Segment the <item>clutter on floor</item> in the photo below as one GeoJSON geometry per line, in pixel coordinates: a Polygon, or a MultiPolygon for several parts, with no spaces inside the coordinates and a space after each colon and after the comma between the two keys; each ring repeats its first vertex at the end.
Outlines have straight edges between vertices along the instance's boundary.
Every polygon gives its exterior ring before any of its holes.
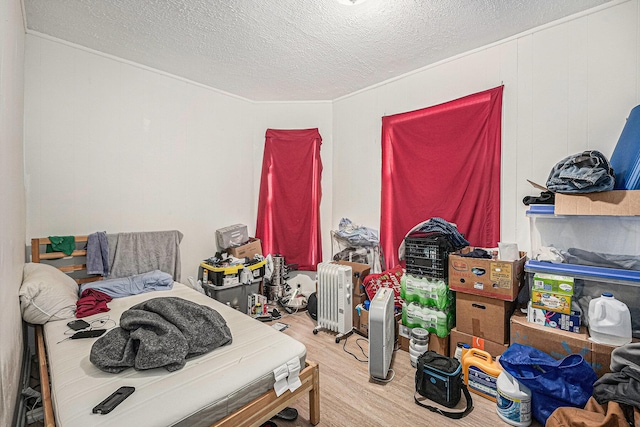
{"type": "MultiPolygon", "coordinates": [[[[455,225],[439,217],[423,221],[407,233],[399,251],[400,264],[378,272],[372,266],[370,248],[377,244],[377,232],[344,219],[331,239],[348,243],[339,249],[336,260],[317,269],[317,292],[304,296],[296,289],[287,289],[285,261],[281,254],[272,258],[271,286],[282,287],[263,293],[268,303],[281,302],[279,309],[305,307],[317,323],[334,334],[336,343],[355,332],[374,341],[383,333],[371,328],[371,302],[380,289],[391,288],[395,307],[392,311],[400,352],[395,357],[408,357],[421,381],[416,383],[416,402],[422,406],[457,404],[466,390],[470,394],[461,411],[436,410],[442,416],[462,417],[472,408],[474,397],[495,402],[497,417],[512,426],[527,427],[533,422],[551,425],[569,414],[581,414],[610,401],[609,412],[633,418],[633,410],[640,411],[637,399],[626,396],[638,387],[635,357],[640,344],[640,307],[635,291],[640,284],[639,229],[640,209],[629,204],[621,216],[618,195],[609,196],[615,179],[607,158],[600,152],[593,150],[569,156],[554,165],[545,188],[540,195],[524,197],[530,228],[531,252],[521,251],[515,242],[496,242],[495,247],[475,247],[455,225]],[[439,402],[443,393],[422,386],[440,382],[419,360],[429,352],[453,364],[452,380],[459,374],[461,387],[451,401],[439,402]],[[342,302],[322,283],[331,274],[351,293],[342,302]],[[327,326],[341,303],[352,305],[350,312],[335,318],[335,326],[327,326]],[[590,186],[579,180],[589,175],[590,186]],[[571,173],[579,173],[580,179],[571,178],[571,173]],[[563,215],[555,213],[560,205],[563,215]]],[[[273,327],[286,332],[286,321],[278,321],[273,327]]],[[[271,311],[264,318],[276,319],[271,311]]]]}
{"type": "Polygon", "coordinates": [[[384,255],[381,249],[378,230],[363,226],[357,225],[347,218],[341,218],[338,230],[331,231],[332,259],[335,261],[345,261],[369,265],[372,273],[381,273],[385,268],[385,264],[384,255]]]}
{"type": "MultiPolygon", "coordinates": [[[[640,210],[628,211],[631,215],[606,215],[611,172],[607,161],[596,151],[573,156],[556,169],[561,170],[571,163],[604,170],[596,192],[561,196],[587,198],[575,204],[573,215],[554,216],[555,192],[549,192],[541,203],[531,197],[527,215],[530,223],[531,259],[513,243],[497,242],[496,248],[477,248],[469,245],[456,249],[439,243],[432,234],[408,234],[404,241],[404,264],[379,274],[369,274],[363,281],[368,299],[381,287],[399,288],[398,302],[402,308],[398,328],[400,349],[407,352],[415,367],[419,357],[429,350],[458,360],[463,381],[471,394],[496,402],[496,412],[503,421],[518,427],[526,427],[534,420],[544,425],[558,407],[560,414],[569,408],[581,410],[596,393],[594,385],[611,381],[613,367],[612,354],[640,342],[640,306],[634,292],[640,284],[640,248],[635,246],[640,210]],[[546,363],[543,374],[532,368],[528,377],[523,373],[533,357],[546,363]],[[446,255],[446,270],[440,266],[446,255]]],[[[356,313],[361,324],[368,322],[367,303],[358,301],[356,313]]],[[[629,372],[637,363],[624,359],[622,366],[629,372]]],[[[626,373],[621,377],[632,382],[635,374],[626,373]]],[[[622,397],[617,397],[616,404],[628,405],[622,397]]],[[[419,403],[430,404],[424,395],[419,403]]]]}

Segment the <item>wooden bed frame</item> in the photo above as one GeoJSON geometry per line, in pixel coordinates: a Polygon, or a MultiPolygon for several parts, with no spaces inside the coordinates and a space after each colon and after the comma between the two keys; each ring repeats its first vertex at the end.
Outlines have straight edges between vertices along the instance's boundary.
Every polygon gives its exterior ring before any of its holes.
{"type": "MultiPolygon", "coordinates": [[[[317,363],[307,360],[304,368],[300,373],[299,377],[302,384],[299,388],[292,392],[288,390],[277,398],[275,390],[270,390],[212,425],[214,427],[259,426],[296,400],[308,392],[309,402],[309,421],[316,426],[320,420],[319,367],[317,363]]],[[[40,382],[44,413],[44,427],[55,427],[55,420],[50,389],[47,358],[42,325],[35,325],[36,352],[38,359],[40,382]]],[[[44,260],[54,260],[68,257],[62,252],[41,253],[41,246],[51,243],[48,238],[33,238],[31,242],[31,262],[38,263],[44,260]]],[[[75,264],[64,266],[55,266],[65,273],[80,272],[86,272],[86,264],[75,264]]],[[[79,285],[85,283],[101,280],[102,276],[90,276],[73,278],[79,285]]],[[[86,250],[75,250],[70,257],[86,257],[86,250]]],[[[86,242],[88,236],[75,236],[76,243],[86,242]]]]}

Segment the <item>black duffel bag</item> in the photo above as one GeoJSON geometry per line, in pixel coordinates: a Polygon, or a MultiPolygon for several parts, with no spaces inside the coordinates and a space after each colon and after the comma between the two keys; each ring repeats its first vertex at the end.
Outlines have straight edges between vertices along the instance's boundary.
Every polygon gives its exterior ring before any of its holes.
{"type": "Polygon", "coordinates": [[[470,413],[473,407],[472,399],[463,379],[463,375],[460,363],[457,359],[441,355],[433,351],[428,351],[417,358],[417,370],[415,378],[416,392],[423,397],[448,408],[453,408],[459,403],[461,396],[461,392],[463,392],[467,403],[465,410],[461,412],[450,412],[431,406],[421,403],[414,393],[414,399],[417,404],[430,410],[453,419],[458,419],[463,417],[470,413]]]}

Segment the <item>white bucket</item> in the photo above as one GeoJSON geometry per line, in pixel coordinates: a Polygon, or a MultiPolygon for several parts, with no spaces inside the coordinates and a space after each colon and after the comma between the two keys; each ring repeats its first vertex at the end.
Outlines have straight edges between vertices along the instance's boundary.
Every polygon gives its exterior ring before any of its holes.
{"type": "Polygon", "coordinates": [[[601,297],[592,299],[589,304],[588,318],[589,324],[590,340],[597,343],[617,346],[621,346],[631,342],[632,338],[631,318],[629,309],[623,301],[616,300],[611,293],[603,293],[601,297]]]}
{"type": "Polygon", "coordinates": [[[413,368],[417,367],[417,360],[419,356],[417,356],[410,354],[410,362],[413,368]]]}
{"type": "Polygon", "coordinates": [[[500,418],[507,423],[519,427],[526,427],[530,425],[532,421],[531,412],[531,391],[525,386],[521,384],[512,376],[507,371],[503,370],[499,376],[496,383],[497,389],[496,410],[500,418]]]}
{"type": "Polygon", "coordinates": [[[410,356],[417,358],[423,354],[428,350],[428,346],[426,345],[422,347],[424,347],[424,350],[417,349],[413,347],[410,347],[409,350],[410,356]]]}

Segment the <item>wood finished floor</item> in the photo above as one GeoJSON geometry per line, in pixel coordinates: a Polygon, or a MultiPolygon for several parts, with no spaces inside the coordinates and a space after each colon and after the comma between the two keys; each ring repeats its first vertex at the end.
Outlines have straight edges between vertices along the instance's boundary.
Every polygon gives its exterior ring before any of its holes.
{"type": "MultiPolygon", "coordinates": [[[[408,353],[401,350],[395,351],[391,366],[395,373],[394,379],[387,383],[374,382],[369,377],[367,363],[358,362],[355,358],[343,350],[344,340],[336,345],[334,333],[320,331],[316,336],[312,333],[315,323],[305,311],[284,317],[278,321],[291,325],[284,332],[305,344],[307,349],[307,358],[318,363],[320,368],[320,427],[367,426],[509,426],[496,415],[495,403],[472,393],[474,409],[468,416],[460,420],[453,420],[432,412],[415,404],[413,399],[415,369],[411,365],[408,353]]],[[[278,427],[297,426],[310,427],[307,396],[294,404],[300,415],[295,421],[273,420],[278,427]]],[[[357,340],[368,354],[368,342],[359,335],[353,334],[346,341],[346,349],[355,354],[361,359],[365,359],[356,342],[357,340]]],[[[532,427],[541,427],[534,420],[532,427]]],[[[464,404],[464,396],[460,404],[461,409],[464,404]]]]}

